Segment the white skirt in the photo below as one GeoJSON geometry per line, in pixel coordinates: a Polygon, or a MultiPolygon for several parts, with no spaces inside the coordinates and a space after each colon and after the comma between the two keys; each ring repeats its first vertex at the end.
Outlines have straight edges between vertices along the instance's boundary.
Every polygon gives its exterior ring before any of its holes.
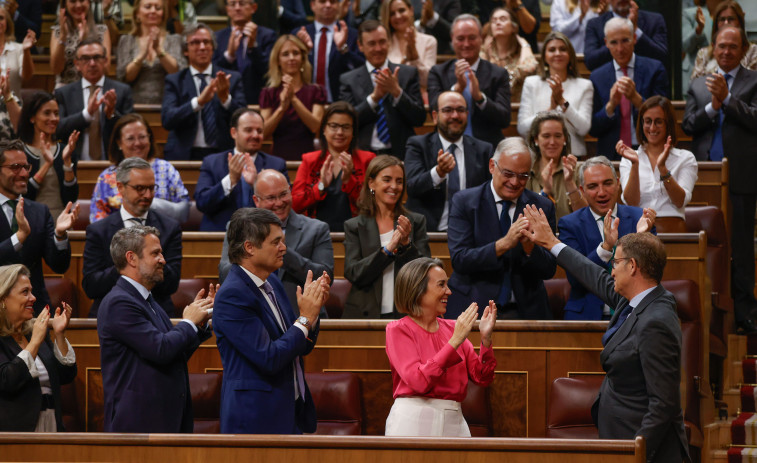
{"type": "Polygon", "coordinates": [[[421,397],[398,397],[394,402],[386,422],[385,431],[385,436],[432,436],[455,437],[471,437],[470,431],[461,410],[461,403],[453,400],[437,399],[421,397]]]}

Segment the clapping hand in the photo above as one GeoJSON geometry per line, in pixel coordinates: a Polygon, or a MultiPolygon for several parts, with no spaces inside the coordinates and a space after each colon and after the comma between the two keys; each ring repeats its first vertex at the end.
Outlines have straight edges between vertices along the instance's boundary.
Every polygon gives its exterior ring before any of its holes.
{"type": "Polygon", "coordinates": [[[321,168],[320,173],[320,181],[324,186],[324,188],[328,188],[334,178],[333,167],[333,160],[330,152],[326,157],[321,168]]]}
{"type": "Polygon", "coordinates": [[[478,305],[474,302],[463,312],[458,317],[455,323],[454,332],[448,343],[456,350],[467,338],[478,316],[478,305]]]}
{"type": "Polygon", "coordinates": [[[400,215],[397,220],[397,225],[389,242],[386,246],[386,249],[391,252],[394,252],[400,245],[405,246],[409,244],[409,240],[412,229],[411,223],[407,217],[403,215],[400,215]]]}
{"type": "Polygon", "coordinates": [[[30,49],[37,43],[36,34],[33,30],[29,29],[27,32],[25,37],[22,43],[22,48],[24,51],[30,49]]]}
{"type": "Polygon", "coordinates": [[[577,158],[574,154],[570,154],[561,158],[562,162],[565,182],[574,182],[574,176],[577,164],[577,158]]]}
{"type": "Polygon", "coordinates": [[[479,324],[479,329],[482,344],[486,347],[490,347],[492,343],[492,335],[497,317],[497,310],[496,305],[493,300],[490,300],[488,306],[484,309],[484,313],[479,324]]]}
{"type": "Polygon", "coordinates": [[[307,31],[303,25],[297,32],[296,35],[307,47],[310,50],[314,49],[313,48],[313,42],[307,31]]]}
{"type": "Polygon", "coordinates": [[[63,335],[67,326],[69,324],[72,313],[72,307],[64,301],[63,304],[63,311],[60,307],[56,308],[54,317],[52,322],[52,326],[53,330],[56,335],[63,335]]]}
{"type": "Polygon", "coordinates": [[[651,231],[654,226],[655,221],[656,217],[656,211],[651,208],[644,208],[642,215],[637,223],[636,229],[637,233],[642,233],[651,231]]]}
{"type": "Polygon", "coordinates": [[[554,159],[550,159],[549,161],[540,172],[542,187],[543,191],[548,195],[552,195],[553,181],[553,176],[556,168],[556,164],[554,159]]]}
{"type": "Polygon", "coordinates": [[[67,145],[64,148],[62,154],[62,159],[65,167],[71,167],[72,162],[71,158],[74,151],[77,143],[81,133],[77,130],[75,130],[70,134],[67,145]]]}
{"type": "Polygon", "coordinates": [[[520,231],[525,236],[532,242],[546,249],[552,249],[553,246],[559,243],[551,228],[546,216],[542,210],[533,205],[528,204],[522,212],[529,222],[529,227],[520,231]]]}
{"type": "Polygon", "coordinates": [[[75,221],[78,216],[80,207],[79,203],[74,204],[69,201],[63,211],[61,212],[56,221],[55,232],[56,237],[64,237],[68,230],[72,229],[75,221]]]}
{"type": "Polygon", "coordinates": [[[445,178],[447,174],[453,171],[456,164],[455,158],[453,154],[446,152],[445,153],[443,149],[439,149],[437,157],[437,165],[436,167],[437,173],[441,178],[445,178]]]}
{"type": "Polygon", "coordinates": [[[603,231],[604,239],[601,245],[604,250],[611,252],[615,246],[619,237],[618,227],[619,229],[619,218],[612,218],[612,211],[608,210],[603,220],[603,231]]]}
{"type": "Polygon", "coordinates": [[[310,321],[312,326],[317,319],[321,308],[325,302],[329,292],[325,290],[324,283],[328,284],[328,274],[325,279],[322,275],[318,280],[313,281],[313,274],[312,269],[308,271],[304,287],[297,286],[296,294],[298,306],[300,310],[300,314],[305,317],[310,321]]]}
{"type": "Polygon", "coordinates": [[[638,165],[639,162],[638,153],[630,147],[626,145],[621,139],[616,144],[616,152],[621,156],[626,159],[630,161],[632,165],[638,165]]]}
{"type": "Polygon", "coordinates": [[[230,81],[231,75],[227,74],[222,71],[219,71],[216,76],[216,78],[212,80],[216,81],[216,93],[221,103],[226,102],[230,94],[230,81]]]}

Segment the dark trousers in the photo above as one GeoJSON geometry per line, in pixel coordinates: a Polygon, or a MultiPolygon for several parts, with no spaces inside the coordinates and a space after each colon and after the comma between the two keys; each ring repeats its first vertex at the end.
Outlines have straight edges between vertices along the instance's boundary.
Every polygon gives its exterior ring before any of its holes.
{"type": "Polygon", "coordinates": [[[757,308],[757,301],[754,296],[755,278],[754,228],[755,220],[755,209],[757,202],[757,195],[751,194],[738,194],[730,193],[731,209],[731,246],[732,250],[731,267],[732,271],[731,288],[731,293],[734,300],[734,309],[735,321],[739,322],[752,317],[751,310],[757,308]]]}

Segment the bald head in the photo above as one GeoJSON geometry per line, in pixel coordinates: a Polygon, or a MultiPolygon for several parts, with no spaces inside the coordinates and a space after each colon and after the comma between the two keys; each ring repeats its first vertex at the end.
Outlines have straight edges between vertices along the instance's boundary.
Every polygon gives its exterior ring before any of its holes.
{"type": "Polygon", "coordinates": [[[280,172],[270,169],[266,169],[259,172],[254,186],[254,195],[253,197],[256,207],[272,211],[282,222],[286,221],[291,211],[292,199],[290,187],[288,179],[280,172]]]}

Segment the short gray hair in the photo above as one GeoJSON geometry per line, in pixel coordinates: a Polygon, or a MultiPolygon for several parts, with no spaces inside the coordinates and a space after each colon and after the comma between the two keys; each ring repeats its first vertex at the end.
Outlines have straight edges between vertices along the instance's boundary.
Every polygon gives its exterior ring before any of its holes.
{"type": "Polygon", "coordinates": [[[509,156],[518,153],[527,153],[530,157],[530,151],[524,139],[520,137],[509,137],[499,142],[492,157],[492,158],[497,164],[502,154],[509,156]]]}
{"type": "Polygon", "coordinates": [[[450,34],[452,37],[452,31],[457,23],[463,21],[467,20],[472,21],[478,26],[479,33],[483,33],[482,25],[478,17],[468,13],[464,13],[455,17],[451,25],[450,30],[450,34]]]}
{"type": "Polygon", "coordinates": [[[229,245],[228,252],[228,256],[230,263],[239,264],[245,256],[246,252],[243,245],[248,241],[255,247],[260,248],[262,244],[270,233],[272,224],[282,227],[282,223],[272,211],[266,209],[256,208],[239,208],[232,215],[227,232],[227,236],[229,245]]]}
{"type": "Polygon", "coordinates": [[[597,155],[599,156],[592,157],[585,161],[579,166],[577,174],[577,179],[580,186],[584,186],[584,171],[591,167],[602,165],[609,167],[612,173],[613,178],[617,181],[618,179],[616,171],[611,161],[606,157],[602,155],[597,155]]]}
{"type": "Polygon", "coordinates": [[[394,301],[397,308],[398,312],[418,316],[422,315],[422,308],[420,305],[420,301],[427,289],[428,281],[428,274],[432,267],[438,267],[444,269],[441,260],[434,258],[422,257],[413,260],[402,267],[398,273],[395,282],[394,301]]]}
{"type": "Polygon", "coordinates": [[[144,249],[145,241],[145,236],[152,234],[159,238],[160,234],[158,229],[151,226],[136,225],[129,228],[122,228],[115,233],[110,244],[110,253],[116,269],[120,271],[124,269],[127,265],[126,253],[130,251],[135,253],[141,257],[144,249]]]}
{"type": "Polygon", "coordinates": [[[150,163],[143,159],[138,157],[131,157],[123,160],[118,166],[116,170],[116,181],[123,184],[128,183],[131,171],[135,169],[142,170],[152,169],[150,163]]]}
{"type": "Polygon", "coordinates": [[[626,18],[614,17],[605,23],[604,28],[604,35],[606,36],[613,30],[625,28],[633,35],[634,33],[634,29],[632,21],[626,18]]]}
{"type": "Polygon", "coordinates": [[[181,42],[182,50],[182,55],[188,51],[188,38],[199,30],[204,29],[208,31],[210,35],[212,43],[213,49],[214,51],[217,47],[217,42],[214,31],[206,24],[202,22],[198,22],[195,24],[190,24],[186,25],[182,34],[182,44],[181,42]]]}

